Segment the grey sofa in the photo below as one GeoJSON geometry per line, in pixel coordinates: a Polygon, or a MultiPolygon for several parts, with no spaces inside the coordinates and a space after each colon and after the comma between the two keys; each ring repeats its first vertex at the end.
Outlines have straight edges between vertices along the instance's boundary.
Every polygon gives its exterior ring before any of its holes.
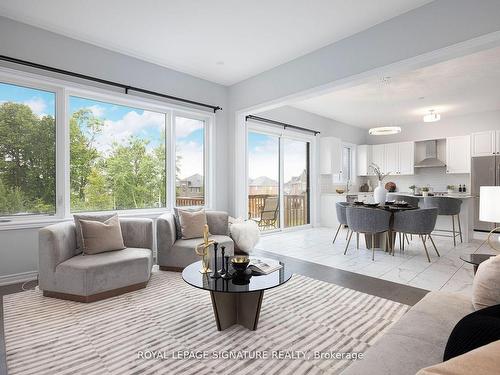
{"type": "Polygon", "coordinates": [[[83,255],[77,248],[75,222],[63,222],[43,228],[39,233],[39,286],[45,296],[73,300],[81,302],[91,302],[145,287],[150,278],[153,261],[153,223],[152,219],[120,218],[120,224],[126,249],[91,255],[83,255]]]}
{"type": "MultiPolygon", "coordinates": [[[[157,236],[158,263],[161,270],[172,271],[181,271],[188,265],[201,259],[194,251],[196,245],[202,242],[204,238],[186,239],[181,239],[178,232],[174,215],[169,212],[160,216],[157,220],[157,226],[156,230],[157,236]]],[[[206,214],[211,239],[219,243],[219,246],[225,246],[226,255],[234,255],[234,242],[229,236],[228,217],[228,213],[221,211],[207,211],[206,214]]]]}
{"type": "Polygon", "coordinates": [[[437,364],[443,361],[443,355],[447,341],[452,330],[458,321],[466,315],[474,311],[470,297],[457,293],[431,292],[415,305],[378,340],[365,354],[364,359],[355,362],[343,371],[341,375],[358,375],[362,374],[379,375],[414,375],[422,368],[437,364]]]}

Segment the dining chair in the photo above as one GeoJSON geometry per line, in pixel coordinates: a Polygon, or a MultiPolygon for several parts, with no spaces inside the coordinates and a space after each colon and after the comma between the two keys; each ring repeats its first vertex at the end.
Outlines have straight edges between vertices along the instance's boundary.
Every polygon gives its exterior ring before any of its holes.
{"type": "MultiPolygon", "coordinates": [[[[339,232],[342,227],[343,226],[347,226],[346,209],[346,207],[350,204],[346,202],[337,202],[335,206],[336,210],[337,219],[339,223],[336,233],[332,242],[332,244],[336,242],[335,241],[339,232]]],[[[347,231],[347,237],[349,234],[349,228],[347,231]]]]}
{"type": "Polygon", "coordinates": [[[452,231],[443,229],[435,229],[435,231],[440,232],[452,232],[452,235],[440,234],[435,235],[446,237],[453,237],[454,246],[456,247],[456,237],[459,236],[461,244],[463,242],[461,226],[460,220],[460,216],[462,200],[450,197],[424,197],[424,207],[429,207],[437,208],[438,211],[438,215],[451,216],[452,222],[452,231]],[[457,217],[458,225],[458,233],[456,232],[455,227],[455,216],[457,217]]]}
{"type": "Polygon", "coordinates": [[[391,213],[385,210],[374,208],[348,207],[346,209],[347,222],[350,232],[347,244],[344,253],[345,256],[353,233],[356,232],[356,234],[362,233],[365,235],[371,235],[372,261],[374,260],[375,244],[375,234],[380,234],[385,233],[390,250],[390,241],[389,236],[391,213]]]}
{"type": "Polygon", "coordinates": [[[429,262],[431,262],[426,243],[426,238],[429,238],[439,258],[440,255],[434,242],[431,235],[435,226],[438,214],[438,208],[422,208],[420,209],[395,212],[392,228],[393,231],[401,233],[419,235],[421,239],[429,262]]]}

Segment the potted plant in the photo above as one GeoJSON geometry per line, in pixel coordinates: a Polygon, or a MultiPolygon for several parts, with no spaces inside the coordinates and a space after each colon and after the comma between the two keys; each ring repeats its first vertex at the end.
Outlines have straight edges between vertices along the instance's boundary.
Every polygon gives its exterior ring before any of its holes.
{"type": "Polygon", "coordinates": [[[416,185],[412,184],[414,185],[409,186],[409,188],[413,195],[415,195],[415,193],[416,185]]]}
{"type": "Polygon", "coordinates": [[[423,197],[427,197],[429,193],[429,187],[423,187],[421,188],[422,194],[423,197]]]}
{"type": "Polygon", "coordinates": [[[370,166],[376,176],[377,176],[378,180],[378,185],[374,190],[374,202],[377,203],[385,203],[387,194],[387,190],[385,188],[382,184],[383,179],[388,176],[391,172],[385,173],[383,173],[378,165],[374,163],[371,163],[370,166]]]}
{"type": "Polygon", "coordinates": [[[448,195],[453,194],[455,191],[455,186],[453,185],[447,185],[447,191],[448,195]]]}

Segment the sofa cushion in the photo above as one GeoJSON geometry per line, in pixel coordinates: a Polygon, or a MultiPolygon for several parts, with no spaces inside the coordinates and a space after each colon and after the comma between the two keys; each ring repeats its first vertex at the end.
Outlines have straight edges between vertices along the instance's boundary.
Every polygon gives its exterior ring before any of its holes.
{"type": "Polygon", "coordinates": [[[179,214],[179,211],[183,211],[192,212],[200,211],[204,207],[190,208],[181,208],[175,207],[174,210],[174,217],[176,233],[176,238],[177,240],[182,238],[181,226],[179,214]]]}
{"type": "Polygon", "coordinates": [[[229,217],[227,212],[219,211],[206,211],[207,221],[207,225],[208,223],[210,233],[214,235],[229,235],[229,225],[228,221],[229,217]]]}
{"type": "Polygon", "coordinates": [[[73,216],[75,224],[76,234],[76,243],[78,251],[79,252],[83,251],[83,241],[80,223],[80,219],[87,220],[104,222],[116,214],[117,213],[108,213],[104,214],[74,214],[73,216]]]}
{"type": "Polygon", "coordinates": [[[148,249],[138,248],[126,248],[122,250],[90,255],[85,255],[81,254],[71,258],[61,263],[56,267],[55,278],[55,290],[51,291],[86,296],[92,295],[103,292],[148,281],[150,277],[151,269],[153,264],[152,251],[148,249]]]}
{"type": "Polygon", "coordinates": [[[473,284],[472,301],[475,309],[478,310],[493,305],[500,304],[500,255],[494,256],[480,264],[473,280],[473,284]]]}
{"type": "Polygon", "coordinates": [[[82,233],[83,243],[83,252],[88,255],[117,250],[121,250],[125,248],[119,220],[116,214],[104,222],[79,219],[79,221],[82,233]]]}
{"type": "MultiPolygon", "coordinates": [[[[179,268],[183,268],[192,263],[201,260],[201,257],[197,255],[194,250],[197,245],[203,242],[203,238],[194,238],[196,239],[180,240],[176,241],[169,252],[168,252],[165,266],[179,268]]],[[[230,237],[221,235],[212,235],[208,238],[219,243],[218,254],[220,257],[220,250],[221,246],[225,246],[225,251],[226,255],[234,256],[234,243],[230,237]]]]}
{"type": "Polygon", "coordinates": [[[178,210],[179,218],[181,227],[182,239],[198,238],[204,236],[205,227],[208,227],[207,222],[205,210],[193,212],[178,210]]]}
{"type": "Polygon", "coordinates": [[[416,375],[468,375],[472,374],[491,375],[495,375],[500,373],[500,341],[496,341],[484,346],[483,346],[442,363],[420,370],[416,375]]]}
{"type": "Polygon", "coordinates": [[[468,296],[454,293],[436,292],[430,292],[414,306],[397,322],[366,352],[363,360],[355,362],[346,369],[342,374],[356,375],[365,373],[373,375],[397,375],[414,374],[422,368],[441,362],[447,340],[455,324],[463,317],[473,311],[473,306],[468,296]]]}

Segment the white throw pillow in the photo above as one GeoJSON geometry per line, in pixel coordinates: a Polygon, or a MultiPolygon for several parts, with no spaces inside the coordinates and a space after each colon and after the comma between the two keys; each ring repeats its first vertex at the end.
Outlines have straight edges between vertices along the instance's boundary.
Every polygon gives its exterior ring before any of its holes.
{"type": "Polygon", "coordinates": [[[260,231],[256,222],[251,220],[244,221],[237,219],[235,220],[230,220],[230,233],[233,240],[238,248],[245,252],[251,251],[259,241],[260,237],[260,231]]]}
{"type": "Polygon", "coordinates": [[[475,309],[477,310],[488,307],[493,305],[500,304],[500,255],[496,255],[480,264],[473,280],[472,302],[475,309]]]}

